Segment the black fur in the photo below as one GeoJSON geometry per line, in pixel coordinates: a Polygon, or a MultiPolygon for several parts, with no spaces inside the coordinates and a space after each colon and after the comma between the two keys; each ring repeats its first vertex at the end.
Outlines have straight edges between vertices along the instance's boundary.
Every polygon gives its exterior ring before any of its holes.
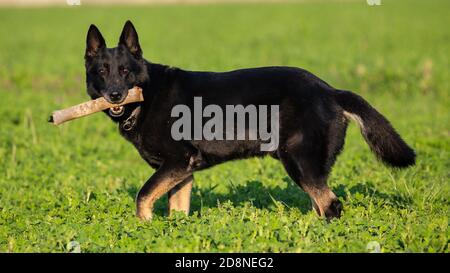
{"type": "Polygon", "coordinates": [[[345,111],[358,115],[363,120],[363,127],[361,130],[364,137],[373,152],[384,162],[394,167],[407,167],[415,164],[415,151],[409,147],[391,125],[387,119],[371,106],[361,97],[351,92],[339,90],[334,93],[336,100],[345,111]]]}
{"type": "Polygon", "coordinates": [[[143,59],[137,33],[129,20],[124,27],[118,47],[106,48],[105,42],[97,28],[92,25],[88,33],[85,59],[88,94],[93,98],[102,96],[111,101],[112,92],[119,92],[121,100],[125,97],[128,89],[136,85],[144,89],[144,102],[125,106],[125,114],[121,117],[110,117],[118,123],[121,134],[133,144],[148,164],[157,170],[140,191],[137,198],[138,216],[147,219],[151,216],[151,208],[155,200],[185,179],[190,177],[194,171],[210,167],[229,160],[268,155],[280,160],[291,178],[310,195],[318,213],[329,218],[341,216],[342,205],[326,185],[326,179],[338,155],[343,148],[349,113],[361,119],[363,127],[362,132],[370,147],[381,160],[395,167],[406,167],[414,164],[415,152],[404,142],[385,118],[359,96],[348,91],[336,90],[312,74],[300,68],[286,67],[269,67],[245,69],[222,73],[189,71],[149,62],[143,59]],[[174,119],[170,117],[171,109],[179,103],[193,107],[193,96],[202,96],[203,104],[232,105],[280,105],[280,137],[278,150],[271,152],[260,152],[261,141],[208,141],[204,140],[190,141],[174,141],[169,132],[174,119]],[[121,126],[137,106],[142,106],[135,127],[126,132],[121,126]]]}

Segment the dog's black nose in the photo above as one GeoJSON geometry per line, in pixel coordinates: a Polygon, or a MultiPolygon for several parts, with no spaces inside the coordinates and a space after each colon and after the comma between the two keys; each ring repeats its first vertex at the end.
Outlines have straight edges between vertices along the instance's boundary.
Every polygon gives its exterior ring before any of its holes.
{"type": "Polygon", "coordinates": [[[120,102],[122,98],[122,94],[116,91],[113,92],[109,94],[109,99],[110,97],[111,102],[120,102]]]}

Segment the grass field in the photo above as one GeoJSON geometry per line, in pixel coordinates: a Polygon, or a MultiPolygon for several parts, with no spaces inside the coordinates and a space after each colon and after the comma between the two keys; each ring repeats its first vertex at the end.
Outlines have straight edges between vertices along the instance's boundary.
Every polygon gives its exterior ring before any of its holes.
{"type": "Polygon", "coordinates": [[[383,6],[371,7],[362,1],[273,4],[162,5],[144,7],[10,8],[0,8],[0,252],[70,252],[70,241],[79,242],[82,252],[365,252],[370,241],[379,242],[382,252],[449,252],[450,96],[449,87],[450,1],[382,1],[383,6]],[[131,19],[138,30],[145,57],[149,60],[193,70],[211,70],[224,71],[238,68],[272,65],[298,66],[309,70],[336,87],[356,91],[388,117],[409,144],[418,151],[417,166],[403,171],[390,169],[375,160],[354,123],[349,127],[345,148],[333,170],[329,184],[343,202],[345,211],[341,219],[327,223],[310,210],[309,198],[287,176],[278,162],[268,158],[232,162],[195,174],[191,216],[165,217],[167,197],[157,202],[154,220],[150,223],[144,223],[135,218],[134,196],[146,179],[153,173],[130,144],[120,137],[114,124],[101,113],[57,127],[47,124],[46,119],[50,111],[86,100],[83,57],[86,31],[91,23],[97,24],[110,46],[115,46],[125,19],[131,19]]]}

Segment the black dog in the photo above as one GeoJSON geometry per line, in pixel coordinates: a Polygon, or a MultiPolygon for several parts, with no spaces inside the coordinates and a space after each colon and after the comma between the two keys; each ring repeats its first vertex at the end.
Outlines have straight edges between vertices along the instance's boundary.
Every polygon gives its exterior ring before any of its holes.
{"type": "MultiPolygon", "coordinates": [[[[280,160],[290,177],[310,196],[314,208],[319,215],[328,218],[341,217],[342,204],[328,187],[326,181],[337,156],[343,148],[348,119],[354,119],[361,128],[362,134],[373,152],[384,162],[394,167],[406,167],[415,164],[415,153],[401,138],[387,120],[361,97],[349,91],[337,90],[305,70],[289,67],[269,67],[239,70],[222,73],[187,71],[149,62],[143,59],[137,33],[131,22],[127,21],[123,29],[118,46],[114,48],[107,48],[101,32],[92,24],[88,32],[85,59],[88,94],[94,99],[102,96],[112,103],[119,103],[126,97],[128,89],[137,86],[143,88],[144,102],[127,105],[114,111],[105,111],[119,126],[120,133],[136,147],[141,155],[156,171],[144,185],[137,195],[137,216],[143,219],[151,219],[153,203],[164,194],[169,193],[169,210],[180,210],[188,213],[194,172],[229,160],[268,155],[280,160]],[[204,104],[213,104],[225,109],[226,105],[279,105],[279,146],[274,151],[261,151],[260,146],[264,140],[175,140],[170,131],[175,120],[171,113],[174,107],[181,104],[193,108],[194,97],[201,97],[204,104]]],[[[250,128],[246,125],[247,134],[250,128]]]]}

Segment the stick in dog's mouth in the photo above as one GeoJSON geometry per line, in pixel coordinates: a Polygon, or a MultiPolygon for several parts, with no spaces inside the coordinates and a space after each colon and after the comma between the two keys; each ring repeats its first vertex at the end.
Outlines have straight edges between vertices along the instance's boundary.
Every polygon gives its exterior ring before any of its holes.
{"type": "Polygon", "coordinates": [[[64,122],[91,114],[108,109],[111,116],[116,117],[121,117],[124,113],[124,105],[131,103],[144,101],[142,89],[138,87],[134,87],[128,91],[128,95],[122,103],[118,104],[112,104],[106,101],[103,97],[83,103],[64,109],[56,111],[48,118],[48,122],[58,125],[64,122]]]}

